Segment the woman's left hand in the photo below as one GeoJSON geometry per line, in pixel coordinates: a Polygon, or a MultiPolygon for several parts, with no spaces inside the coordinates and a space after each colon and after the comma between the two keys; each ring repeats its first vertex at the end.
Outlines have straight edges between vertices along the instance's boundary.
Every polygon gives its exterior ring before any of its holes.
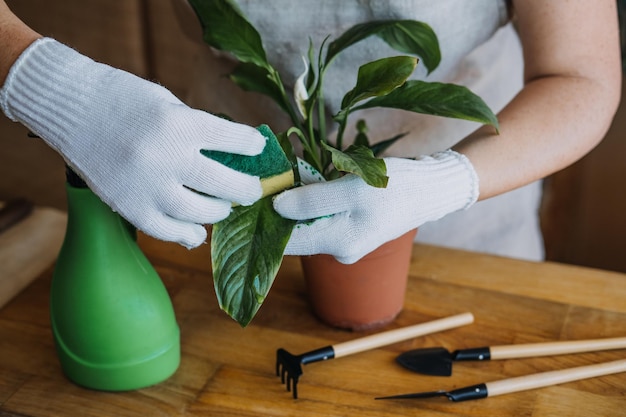
{"type": "Polygon", "coordinates": [[[311,184],[280,193],[274,201],[274,208],[283,217],[303,221],[295,227],[285,251],[286,255],[309,255],[321,253],[330,254],[343,263],[352,264],[381,245],[429,221],[436,220],[451,212],[470,207],[478,198],[478,179],[472,165],[466,157],[452,150],[415,160],[396,158],[385,158],[389,180],[387,188],[378,188],[368,185],[358,176],[350,174],[336,180],[311,184]]]}

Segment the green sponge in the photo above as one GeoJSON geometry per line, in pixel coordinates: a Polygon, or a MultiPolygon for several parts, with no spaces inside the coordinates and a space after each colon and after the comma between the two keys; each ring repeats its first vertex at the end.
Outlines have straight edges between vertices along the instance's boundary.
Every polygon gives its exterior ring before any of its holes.
{"type": "Polygon", "coordinates": [[[248,156],[229,153],[219,151],[201,150],[201,154],[238,171],[247,174],[260,177],[264,196],[272,195],[292,186],[294,183],[294,177],[291,164],[281,147],[276,137],[267,125],[262,125],[257,128],[267,139],[266,144],[263,150],[260,154],[252,156],[248,156]]]}

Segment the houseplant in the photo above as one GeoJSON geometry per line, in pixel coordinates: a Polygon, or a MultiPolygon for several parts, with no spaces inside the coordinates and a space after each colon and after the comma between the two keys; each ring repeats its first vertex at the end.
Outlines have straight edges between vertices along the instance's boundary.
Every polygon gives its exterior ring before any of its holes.
{"type": "MultiPolygon", "coordinates": [[[[464,87],[450,84],[409,80],[420,58],[429,72],[436,68],[441,57],[436,36],[432,29],[422,22],[406,20],[374,21],[354,26],[334,40],[326,39],[316,52],[310,43],[305,59],[306,70],[296,82],[293,95],[288,93],[279,73],[267,59],[260,35],[230,0],[189,0],[201,24],[205,41],[214,48],[230,53],[240,64],[230,75],[230,79],[243,89],[270,96],[291,119],[292,127],[276,135],[293,166],[297,186],[299,177],[298,162],[290,139],[298,140],[303,150],[301,157],[328,181],[347,173],[357,174],[370,186],[385,187],[387,183],[385,162],[377,157],[393,143],[402,138],[402,134],[373,143],[368,139],[366,121],[357,121],[357,134],[351,146],[344,146],[344,136],[351,115],[360,110],[378,107],[394,108],[420,113],[470,120],[499,127],[495,115],[482,100],[464,87]],[[362,65],[358,70],[356,86],[346,92],[338,112],[327,120],[323,89],[326,70],[343,50],[371,36],[377,36],[403,55],[385,58],[362,65]],[[331,144],[328,133],[336,129],[335,143],[331,144]]],[[[252,207],[236,207],[230,217],[212,227],[212,258],[215,287],[221,307],[243,325],[248,324],[260,306],[270,288],[281,262],[284,249],[295,222],[280,217],[272,210],[271,196],[262,199],[252,207]],[[268,233],[268,229],[276,229],[276,233],[268,233]]]]}

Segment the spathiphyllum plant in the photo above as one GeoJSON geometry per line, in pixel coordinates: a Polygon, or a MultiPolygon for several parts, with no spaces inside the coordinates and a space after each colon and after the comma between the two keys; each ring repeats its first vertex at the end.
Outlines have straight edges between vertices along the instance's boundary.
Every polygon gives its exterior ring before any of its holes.
{"type": "MultiPolygon", "coordinates": [[[[372,187],[385,187],[388,180],[384,161],[377,156],[405,135],[401,134],[372,143],[367,135],[367,126],[364,120],[356,120],[356,135],[350,146],[344,146],[344,136],[351,116],[360,110],[381,107],[439,116],[469,120],[498,127],[497,118],[481,98],[461,85],[409,80],[419,60],[430,73],[439,65],[440,53],[436,34],[426,23],[410,20],[385,20],[357,24],[335,39],[324,39],[318,51],[313,49],[313,42],[302,47],[306,70],[298,79],[292,91],[284,85],[278,72],[267,59],[260,35],[231,0],[189,0],[201,23],[204,41],[214,48],[231,54],[240,63],[230,75],[230,79],[244,90],[260,93],[270,97],[291,118],[292,128],[276,134],[285,153],[291,160],[297,187],[299,179],[295,152],[290,140],[300,141],[303,152],[299,157],[310,164],[328,181],[347,173],[356,174],[372,187]],[[326,71],[341,51],[371,36],[377,36],[401,54],[370,62],[358,68],[356,85],[345,93],[338,112],[331,117],[327,117],[323,88],[326,71]],[[329,132],[334,132],[334,144],[329,141],[329,132]]],[[[252,319],[268,293],[282,261],[284,250],[295,222],[281,217],[273,210],[271,196],[266,196],[251,207],[235,207],[229,217],[213,226],[211,244],[214,283],[220,307],[245,327],[252,319]]]]}

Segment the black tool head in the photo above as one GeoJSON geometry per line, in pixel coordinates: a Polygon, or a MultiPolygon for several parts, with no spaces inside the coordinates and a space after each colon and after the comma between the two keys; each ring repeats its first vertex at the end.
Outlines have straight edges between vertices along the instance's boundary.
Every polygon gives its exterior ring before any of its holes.
{"type": "Polygon", "coordinates": [[[299,377],[303,373],[301,365],[301,356],[294,355],[282,348],[277,350],[276,363],[276,375],[281,377],[281,382],[286,384],[287,391],[292,391],[294,399],[297,399],[297,385],[299,377]]]}
{"type": "Polygon", "coordinates": [[[446,397],[450,394],[446,391],[442,390],[438,390],[436,391],[421,392],[415,393],[404,394],[394,395],[381,397],[377,397],[374,399],[378,400],[401,399],[419,399],[446,396],[446,397]]]}
{"type": "Polygon", "coordinates": [[[419,399],[446,396],[450,400],[455,402],[486,398],[488,397],[488,389],[486,384],[482,383],[477,385],[468,386],[450,391],[440,390],[396,395],[381,397],[377,397],[376,399],[386,400],[393,399],[419,399]]]}
{"type": "Polygon", "coordinates": [[[430,348],[416,349],[402,353],[396,359],[397,363],[410,370],[423,374],[434,376],[450,376],[452,373],[452,365],[453,361],[452,354],[446,349],[439,347],[430,348]]]}

